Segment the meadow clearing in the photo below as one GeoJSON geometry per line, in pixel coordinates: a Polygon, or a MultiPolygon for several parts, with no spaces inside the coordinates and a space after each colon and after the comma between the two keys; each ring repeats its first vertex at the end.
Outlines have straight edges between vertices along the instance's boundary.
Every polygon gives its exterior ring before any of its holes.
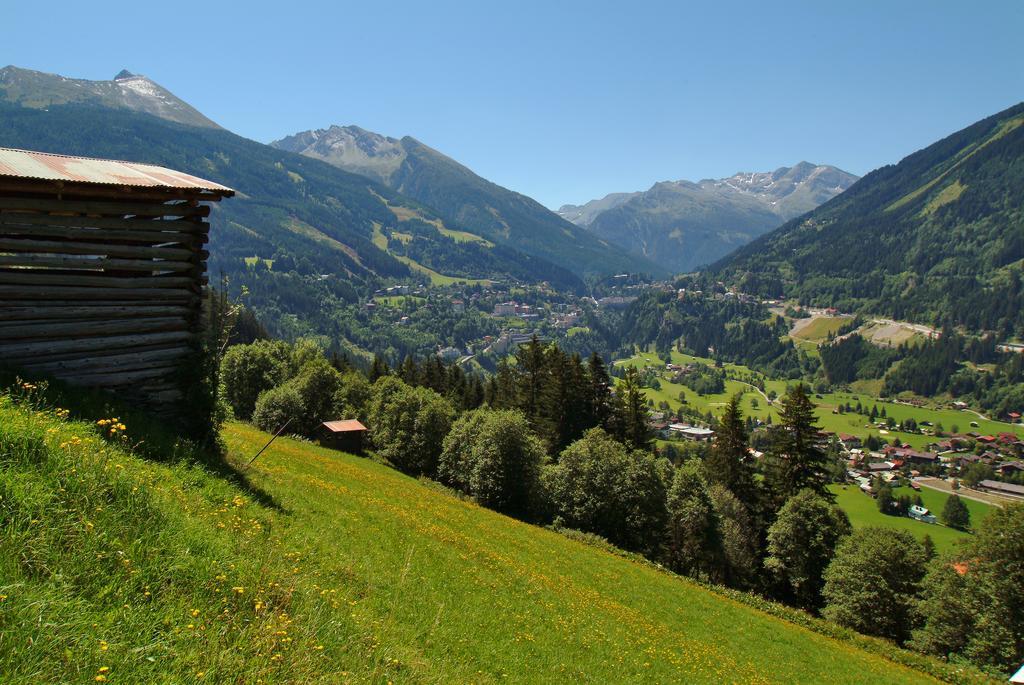
{"type": "MultiPolygon", "coordinates": [[[[954,551],[958,542],[968,538],[970,533],[954,529],[940,524],[930,524],[907,517],[887,515],[880,512],[875,499],[859,490],[856,484],[839,485],[835,484],[829,487],[836,496],[836,502],[846,513],[855,528],[872,526],[910,531],[920,542],[926,534],[931,537],[938,553],[949,553],[954,551]]],[[[894,488],[894,496],[906,495],[912,498],[916,495],[920,495],[924,504],[936,517],[940,516],[949,494],[923,487],[919,492],[907,487],[894,488]]],[[[976,527],[995,507],[981,502],[962,498],[970,513],[972,527],[976,527]]]]}
{"type": "MultiPolygon", "coordinates": [[[[895,429],[882,429],[870,424],[867,416],[854,413],[836,414],[836,408],[847,403],[854,407],[860,403],[869,410],[874,405],[898,422],[913,418],[919,425],[925,421],[950,431],[956,428],[961,432],[974,431],[984,434],[1011,432],[1024,437],[1024,424],[1010,424],[981,417],[971,411],[912,405],[856,392],[833,392],[810,395],[817,408],[818,425],[825,431],[854,434],[864,440],[871,434],[889,443],[896,437],[917,449],[922,449],[936,438],[924,434],[903,432],[895,429]]],[[[725,382],[724,393],[701,395],[682,385],[670,382],[671,374],[665,370],[665,363],[653,352],[637,352],[632,357],[614,362],[617,366],[631,365],[641,369],[650,366],[659,369],[660,389],[644,388],[646,395],[658,405],[665,400],[674,411],[681,406],[680,393],[690,407],[704,413],[720,414],[732,396],[742,394],[741,407],[744,415],[766,420],[770,416],[774,423],[780,418],[778,402],[771,403],[753,386],[736,378],[759,378],[764,382],[764,394],[774,392],[778,398],[785,394],[789,386],[787,381],[769,379],[745,366],[727,363],[722,366],[730,377],[725,382]]],[[[714,364],[713,360],[680,353],[672,350],[672,362],[678,364],[695,363],[714,364]]]]}

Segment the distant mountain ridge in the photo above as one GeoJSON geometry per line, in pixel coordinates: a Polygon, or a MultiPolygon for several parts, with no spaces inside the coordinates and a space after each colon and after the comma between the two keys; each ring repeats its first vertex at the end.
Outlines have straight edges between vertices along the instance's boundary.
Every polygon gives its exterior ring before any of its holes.
{"type": "Polygon", "coordinates": [[[385,136],[354,126],[336,126],[301,132],[270,143],[274,147],[322,160],[344,170],[371,178],[437,211],[450,227],[564,266],[579,275],[625,271],[665,274],[666,270],[643,256],[626,254],[619,248],[562,218],[528,197],[497,185],[479,176],[463,165],[409,136],[398,139],[385,136]]]}
{"type": "Polygon", "coordinates": [[[838,197],[750,243],[709,268],[712,275],[736,283],[744,291],[769,297],[792,296],[811,304],[879,314],[936,325],[949,323],[972,330],[991,330],[1011,338],[1024,336],[1024,109],[1024,102],[954,133],[898,162],[871,172],[838,197]]]}
{"type": "Polygon", "coordinates": [[[8,66],[0,69],[0,99],[30,108],[41,109],[56,105],[77,104],[88,104],[141,112],[186,125],[210,128],[220,128],[217,124],[166,89],[146,77],[122,70],[111,81],[97,81],[82,79],[73,79],[48,73],[8,66]]]}
{"type": "MultiPolygon", "coordinates": [[[[237,190],[236,197],[212,209],[209,273],[227,277],[233,295],[247,287],[246,304],[276,336],[289,337],[317,334],[343,335],[353,323],[350,319],[338,321],[343,305],[356,303],[390,279],[448,283],[460,280],[545,281],[560,289],[582,291],[584,282],[569,270],[544,259],[450,231],[435,211],[373,180],[317,160],[248,140],[215,125],[194,125],[177,122],[183,109],[142,108],[139,101],[111,95],[124,87],[114,82],[85,82],[100,85],[87,93],[62,76],[8,67],[0,92],[0,147],[27,148],[51,153],[130,160],[162,165],[221,182],[237,190]]],[[[412,340],[402,353],[422,353],[412,340]]],[[[170,93],[157,100],[175,102],[170,93]]],[[[138,78],[120,73],[121,80],[138,78]]]]}
{"type": "Polygon", "coordinates": [[[725,179],[705,179],[698,182],[678,181],[658,182],[647,191],[632,193],[616,193],[580,206],[566,205],[559,210],[559,214],[585,227],[596,235],[629,251],[649,258],[672,271],[683,272],[711,262],[790,219],[811,210],[842,192],[856,181],[857,177],[835,167],[802,162],[792,167],[782,167],[772,172],[742,172],[725,179]]]}

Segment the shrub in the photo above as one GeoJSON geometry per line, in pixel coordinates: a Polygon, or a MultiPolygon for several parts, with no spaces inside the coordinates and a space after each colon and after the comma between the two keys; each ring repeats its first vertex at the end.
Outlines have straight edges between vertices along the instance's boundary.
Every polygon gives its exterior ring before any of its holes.
{"type": "Polygon", "coordinates": [[[413,388],[393,376],[383,376],[373,386],[368,413],[373,442],[376,447],[378,455],[402,471],[415,475],[435,476],[443,441],[450,429],[455,413],[450,403],[433,391],[420,387],[413,388]]]}
{"type": "Polygon", "coordinates": [[[822,613],[824,617],[865,634],[888,638],[901,643],[909,638],[912,625],[914,602],[925,570],[926,558],[924,549],[909,532],[884,528],[868,527],[856,531],[842,540],[836,550],[835,557],[824,574],[825,584],[822,592],[826,605],[822,613]]]}
{"type": "Polygon", "coordinates": [[[660,542],[666,520],[666,486],[657,462],[651,455],[638,451],[630,452],[601,429],[595,428],[565,449],[556,464],[545,469],[542,478],[552,515],[560,518],[565,526],[601,535],[613,543],[630,550],[654,553],[660,542]]]}
{"type": "Polygon", "coordinates": [[[286,384],[264,391],[257,400],[255,409],[253,413],[253,423],[262,430],[269,432],[276,432],[290,420],[289,428],[296,432],[293,427],[300,419],[304,410],[304,404],[297,387],[293,384],[286,384]]]}
{"type": "Polygon", "coordinates": [[[290,375],[290,346],[282,342],[258,341],[249,345],[237,345],[230,347],[224,355],[221,364],[221,380],[225,398],[237,418],[245,420],[252,416],[257,400],[261,393],[283,383],[290,375]]]}
{"type": "Polygon", "coordinates": [[[444,441],[438,467],[438,476],[441,481],[474,497],[480,504],[509,514],[526,517],[537,512],[541,468],[546,458],[543,444],[532,432],[528,422],[521,412],[480,409],[463,415],[454,425],[444,441]]]}

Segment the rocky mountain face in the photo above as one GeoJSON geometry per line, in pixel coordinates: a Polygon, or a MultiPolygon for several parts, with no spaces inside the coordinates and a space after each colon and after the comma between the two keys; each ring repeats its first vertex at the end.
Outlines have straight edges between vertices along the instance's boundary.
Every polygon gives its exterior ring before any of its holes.
{"type": "Polygon", "coordinates": [[[618,206],[643,193],[640,192],[626,192],[609,194],[600,199],[590,201],[582,205],[564,205],[557,210],[558,215],[580,226],[587,226],[601,213],[618,206]]]}
{"type": "Polygon", "coordinates": [[[98,81],[69,78],[54,74],[8,66],[0,69],[0,100],[30,108],[43,109],[56,105],[77,104],[95,105],[141,112],[186,125],[210,128],[220,128],[217,124],[163,87],[146,77],[123,70],[110,81],[98,81]]]}
{"type": "Polygon", "coordinates": [[[782,167],[772,172],[738,173],[728,178],[713,180],[659,182],[644,192],[615,194],[578,206],[565,205],[558,214],[585,227],[596,235],[633,253],[647,257],[669,270],[684,272],[714,261],[792,218],[808,212],[842,192],[856,181],[857,177],[834,167],[802,162],[792,167],[782,167]]]}
{"type": "Polygon", "coordinates": [[[434,209],[450,227],[567,267],[579,275],[625,271],[663,274],[667,271],[640,254],[625,253],[618,247],[550,211],[532,199],[486,180],[458,162],[411,137],[397,139],[370,132],[355,126],[332,126],[328,128],[297,133],[270,144],[274,147],[322,160],[342,169],[383,183],[402,194],[434,209]]]}
{"type": "Polygon", "coordinates": [[[322,160],[340,168],[372,178],[386,185],[408,156],[401,140],[374,133],[356,126],[334,126],[328,128],[302,132],[271,143],[275,147],[322,160]]]}

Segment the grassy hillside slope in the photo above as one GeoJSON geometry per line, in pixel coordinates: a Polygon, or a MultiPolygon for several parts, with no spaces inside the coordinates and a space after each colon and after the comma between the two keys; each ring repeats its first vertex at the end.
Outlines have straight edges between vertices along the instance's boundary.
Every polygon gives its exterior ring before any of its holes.
{"type": "MultiPolygon", "coordinates": [[[[141,461],[101,436],[93,422],[68,423],[53,412],[29,412],[0,397],[0,670],[6,682],[409,682],[862,682],[932,682],[932,677],[886,657],[965,681],[976,676],[833,628],[836,639],[780,619],[738,601],[603,550],[495,514],[369,461],[282,438],[236,479],[217,478],[196,466],[141,461]]],[[[268,435],[235,423],[224,431],[232,461],[239,464],[263,446],[268,435]]]]}

